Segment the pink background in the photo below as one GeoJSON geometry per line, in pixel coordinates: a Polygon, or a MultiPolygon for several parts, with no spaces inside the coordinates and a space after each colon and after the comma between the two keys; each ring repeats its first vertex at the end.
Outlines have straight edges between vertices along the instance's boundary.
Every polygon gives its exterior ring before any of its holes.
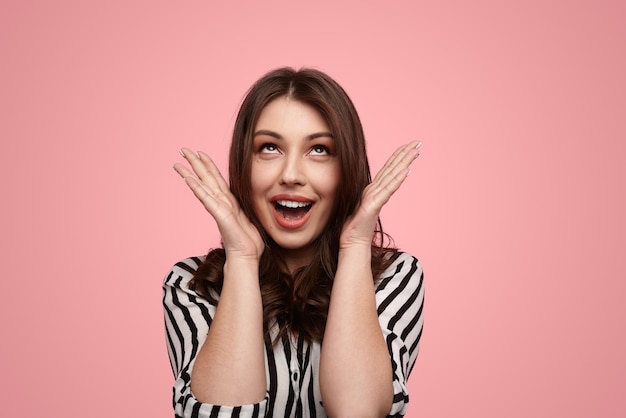
{"type": "Polygon", "coordinates": [[[625,207],[626,105],[626,8],[622,1],[464,1],[326,2],[267,1],[263,2],[61,1],[14,1],[0,3],[0,133],[2,275],[0,374],[2,417],[171,417],[171,373],[166,353],[161,308],[161,281],[174,261],[202,253],[219,242],[212,222],[171,168],[180,146],[204,149],[216,158],[223,170],[235,111],[247,87],[267,70],[284,65],[318,67],[336,78],[354,99],[365,126],[372,167],[377,170],[395,147],[414,138],[423,140],[422,154],[405,185],[383,211],[383,223],[400,247],[419,257],[425,270],[427,291],[426,323],[420,355],[410,381],[411,401],[407,417],[626,417],[625,207]]]}

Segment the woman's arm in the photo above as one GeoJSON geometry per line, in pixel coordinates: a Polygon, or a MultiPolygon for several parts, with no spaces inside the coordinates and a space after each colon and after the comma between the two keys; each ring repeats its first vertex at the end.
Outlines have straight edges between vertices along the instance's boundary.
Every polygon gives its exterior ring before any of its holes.
{"type": "Polygon", "coordinates": [[[195,396],[200,402],[223,405],[240,405],[257,403],[264,399],[266,392],[266,376],[265,371],[262,304],[258,281],[258,265],[250,262],[229,260],[224,268],[224,283],[215,315],[206,339],[197,356],[191,375],[191,388],[195,396]]]}
{"type": "Polygon", "coordinates": [[[217,308],[206,339],[197,356],[191,374],[191,388],[194,395],[200,402],[223,405],[239,405],[257,403],[264,399],[267,387],[265,369],[262,303],[258,275],[258,264],[264,245],[259,233],[243,213],[216,166],[208,155],[183,149],[181,153],[192,167],[193,173],[180,163],[173,167],[183,178],[196,196],[215,220],[220,231],[227,261],[224,267],[224,281],[217,308]]]}
{"type": "Polygon", "coordinates": [[[389,414],[393,401],[393,375],[389,353],[378,318],[371,266],[371,242],[380,211],[391,196],[400,186],[408,174],[410,165],[419,154],[419,143],[413,142],[398,149],[364,191],[360,206],[344,226],[340,241],[339,262],[333,286],[320,363],[320,387],[325,408],[333,418],[346,416],[381,417],[389,414]]]}
{"type": "Polygon", "coordinates": [[[201,403],[191,392],[191,373],[199,351],[204,345],[216,311],[216,305],[201,296],[189,287],[189,282],[202,260],[194,257],[182,261],[176,264],[166,277],[163,286],[163,302],[167,345],[170,361],[175,378],[175,382],[173,386],[173,404],[176,418],[189,417],[207,418],[212,417],[230,418],[235,417],[263,417],[267,400],[258,403],[241,405],[232,407],[219,404],[201,403]]]}
{"type": "Polygon", "coordinates": [[[327,323],[322,347],[320,365],[320,382],[324,406],[330,417],[383,417],[390,411],[393,400],[392,372],[389,354],[377,316],[375,296],[370,263],[370,246],[360,248],[351,248],[340,252],[339,264],[332,291],[327,323]]]}

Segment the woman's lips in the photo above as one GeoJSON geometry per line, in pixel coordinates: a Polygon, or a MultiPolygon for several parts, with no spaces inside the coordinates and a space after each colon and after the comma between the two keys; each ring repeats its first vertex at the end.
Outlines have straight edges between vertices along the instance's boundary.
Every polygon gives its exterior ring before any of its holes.
{"type": "Polygon", "coordinates": [[[306,223],[310,216],[312,206],[314,205],[309,201],[299,201],[287,199],[282,199],[274,201],[273,210],[274,216],[278,224],[282,227],[288,229],[296,229],[301,227],[306,223]]]}

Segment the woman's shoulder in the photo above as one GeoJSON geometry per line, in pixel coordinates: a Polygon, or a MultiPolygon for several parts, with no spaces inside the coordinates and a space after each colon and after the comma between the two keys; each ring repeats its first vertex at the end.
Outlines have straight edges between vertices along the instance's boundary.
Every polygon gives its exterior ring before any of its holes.
{"type": "Polygon", "coordinates": [[[388,272],[394,271],[406,265],[410,265],[415,267],[421,270],[421,266],[418,258],[409,253],[403,251],[399,251],[393,255],[393,260],[389,266],[385,271],[385,273],[390,273],[388,272]]]}
{"type": "Polygon", "coordinates": [[[394,282],[402,282],[407,281],[411,282],[413,286],[419,285],[423,277],[423,270],[418,258],[406,252],[399,251],[393,255],[393,259],[389,266],[385,269],[381,275],[378,284],[378,289],[380,290],[394,282]]]}
{"type": "Polygon", "coordinates": [[[193,277],[195,273],[204,260],[206,256],[192,256],[179,261],[172,266],[165,278],[164,284],[179,288],[184,287],[193,277]]]}

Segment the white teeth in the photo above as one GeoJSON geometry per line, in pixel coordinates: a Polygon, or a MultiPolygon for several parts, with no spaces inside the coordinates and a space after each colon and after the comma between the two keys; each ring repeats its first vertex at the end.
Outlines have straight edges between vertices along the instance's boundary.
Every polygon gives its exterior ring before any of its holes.
{"type": "Polygon", "coordinates": [[[297,208],[301,208],[309,206],[312,203],[300,202],[290,201],[284,200],[280,200],[276,202],[281,206],[293,209],[297,208]]]}

